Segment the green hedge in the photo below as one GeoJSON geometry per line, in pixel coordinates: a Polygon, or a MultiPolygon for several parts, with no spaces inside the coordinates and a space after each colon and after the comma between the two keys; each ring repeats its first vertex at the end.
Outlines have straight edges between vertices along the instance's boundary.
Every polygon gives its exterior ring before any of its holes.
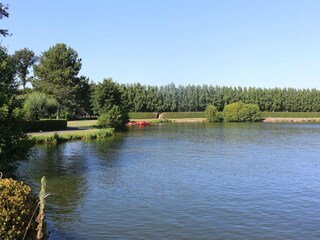
{"type": "Polygon", "coordinates": [[[173,118],[205,118],[205,113],[203,112],[166,112],[164,113],[163,114],[163,118],[170,118],[168,119],[173,118]]]}
{"type": "Polygon", "coordinates": [[[27,121],[25,127],[25,132],[31,132],[48,131],[52,131],[65,130],[67,127],[67,120],[38,120],[34,121],[27,121]]]}
{"type": "Polygon", "coordinates": [[[157,119],[158,114],[154,112],[130,112],[129,115],[130,119],[157,119]]]}

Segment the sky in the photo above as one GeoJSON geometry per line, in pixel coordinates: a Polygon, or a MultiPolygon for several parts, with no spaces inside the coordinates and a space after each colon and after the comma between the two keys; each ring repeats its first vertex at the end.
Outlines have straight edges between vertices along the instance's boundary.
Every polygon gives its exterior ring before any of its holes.
{"type": "Polygon", "coordinates": [[[76,50],[82,61],[81,75],[85,75],[95,82],[100,82],[105,78],[112,77],[117,83],[140,83],[146,85],[164,85],[173,83],[177,86],[190,84],[199,85],[206,84],[210,85],[272,88],[276,87],[311,88],[320,89],[320,0],[111,0],[56,0],[52,1],[36,0],[2,0],[1,2],[9,5],[9,18],[0,20],[0,27],[9,29],[13,36],[2,39],[2,44],[8,48],[9,53],[27,47],[39,55],[57,43],[64,43],[76,50]]]}

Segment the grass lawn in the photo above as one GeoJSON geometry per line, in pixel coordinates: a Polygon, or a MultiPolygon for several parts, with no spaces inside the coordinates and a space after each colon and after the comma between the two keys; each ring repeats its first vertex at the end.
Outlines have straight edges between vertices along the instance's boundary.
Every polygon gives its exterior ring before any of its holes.
{"type": "Polygon", "coordinates": [[[30,138],[36,142],[37,143],[55,143],[68,141],[75,140],[85,140],[100,139],[108,137],[113,135],[114,131],[112,128],[108,128],[110,129],[96,129],[74,130],[70,130],[53,132],[33,133],[32,133],[30,138]]]}
{"type": "Polygon", "coordinates": [[[74,121],[68,121],[67,126],[70,127],[95,127],[97,123],[97,120],[76,120],[74,121]]]}

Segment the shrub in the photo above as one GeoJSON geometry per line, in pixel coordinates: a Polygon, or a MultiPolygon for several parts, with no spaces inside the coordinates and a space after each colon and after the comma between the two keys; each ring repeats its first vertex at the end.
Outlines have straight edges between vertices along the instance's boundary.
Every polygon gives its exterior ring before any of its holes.
{"type": "MultiPolygon", "coordinates": [[[[27,228],[28,224],[32,217],[33,212],[36,208],[37,204],[37,200],[35,196],[31,193],[31,188],[22,182],[16,181],[10,178],[11,179],[0,179],[0,239],[22,239],[24,235],[27,228]]],[[[37,226],[35,217],[31,222],[26,238],[27,239],[36,239],[36,228],[37,226]]]]}
{"type": "Polygon", "coordinates": [[[230,122],[243,122],[247,121],[248,122],[257,121],[261,119],[261,114],[258,105],[254,104],[245,104],[241,102],[237,102],[225,106],[223,112],[224,120],[230,122]]]}
{"type": "Polygon", "coordinates": [[[67,128],[67,121],[65,120],[39,120],[35,121],[27,121],[26,124],[25,128],[25,132],[30,132],[49,131],[54,131],[63,130],[67,128]]]}
{"type": "Polygon", "coordinates": [[[261,113],[259,109],[258,105],[254,104],[244,104],[242,108],[240,109],[239,114],[240,121],[249,122],[259,121],[261,118],[261,113]]]}
{"type": "Polygon", "coordinates": [[[208,105],[205,110],[205,116],[208,122],[216,122],[221,121],[221,119],[218,115],[218,111],[216,107],[213,105],[208,105]]]}
{"type": "Polygon", "coordinates": [[[120,108],[119,106],[115,105],[110,110],[105,113],[102,114],[98,119],[98,125],[103,128],[119,128],[124,127],[126,123],[127,123],[129,118],[128,113],[120,108]]]}
{"type": "Polygon", "coordinates": [[[237,102],[225,106],[223,112],[224,120],[230,122],[236,122],[240,121],[239,111],[240,111],[244,104],[239,102],[237,102]]]}
{"type": "Polygon", "coordinates": [[[49,97],[43,93],[37,92],[33,92],[27,96],[26,100],[24,104],[24,109],[26,116],[28,120],[38,120],[41,118],[45,118],[49,117],[55,113],[56,113],[58,106],[58,104],[56,100],[49,97]]]}

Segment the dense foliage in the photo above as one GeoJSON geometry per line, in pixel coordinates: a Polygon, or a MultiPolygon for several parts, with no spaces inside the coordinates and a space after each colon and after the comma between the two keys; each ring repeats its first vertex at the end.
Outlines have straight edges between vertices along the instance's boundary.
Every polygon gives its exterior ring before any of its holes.
{"type": "MultiPolygon", "coordinates": [[[[4,17],[9,17],[8,8],[8,6],[1,3],[0,4],[0,20],[4,17]]],[[[1,36],[5,37],[9,35],[9,31],[6,29],[0,29],[0,36],[1,36]]]]}
{"type": "Polygon", "coordinates": [[[123,111],[124,110],[119,107],[120,106],[114,105],[111,109],[102,114],[98,119],[98,124],[100,127],[107,128],[120,128],[124,126],[128,121],[128,114],[123,111]]]}
{"type": "Polygon", "coordinates": [[[246,104],[241,102],[237,102],[235,103],[229,104],[224,107],[223,114],[224,121],[233,122],[250,122],[257,121],[261,119],[261,114],[258,106],[254,104],[246,104]]]}
{"type": "MultiPolygon", "coordinates": [[[[17,239],[23,239],[23,237],[27,228],[28,224],[31,219],[34,210],[36,209],[37,201],[35,197],[31,192],[31,188],[22,182],[10,179],[0,179],[0,239],[14,240],[17,239]]],[[[37,224],[34,218],[31,222],[30,226],[25,239],[36,239],[36,228],[37,224]]]]}
{"type": "Polygon", "coordinates": [[[25,89],[27,81],[28,83],[29,81],[28,75],[29,73],[29,68],[33,66],[36,62],[38,59],[38,58],[33,51],[27,48],[25,48],[17,51],[13,54],[13,58],[15,62],[17,70],[17,72],[21,82],[21,84],[23,87],[25,89]]]}
{"type": "Polygon", "coordinates": [[[218,112],[217,108],[213,105],[208,105],[205,110],[205,116],[208,122],[215,122],[223,120],[219,118],[218,112]]]}
{"type": "Polygon", "coordinates": [[[128,121],[129,117],[126,103],[124,100],[123,93],[117,83],[113,82],[111,78],[107,79],[104,79],[104,81],[94,86],[93,90],[92,99],[92,107],[94,113],[100,116],[98,120],[98,124],[102,127],[122,128],[128,121]]]}
{"type": "Polygon", "coordinates": [[[32,92],[31,94],[27,95],[26,99],[24,103],[24,107],[25,115],[28,120],[38,120],[41,118],[49,118],[56,113],[58,107],[58,103],[57,102],[54,98],[50,97],[43,93],[39,92],[32,92]]]}
{"type": "Polygon", "coordinates": [[[123,90],[130,112],[177,112],[204,111],[207,105],[213,105],[217,107],[218,111],[222,111],[225,105],[232,103],[241,101],[247,103],[257,104],[261,111],[278,112],[286,111],[291,112],[320,112],[320,90],[314,89],[275,88],[235,87],[231,87],[206,85],[198,86],[192,85],[175,87],[174,84],[159,87],[155,86],[147,86],[138,83],[134,84],[120,85],[123,90]]]}
{"type": "Polygon", "coordinates": [[[77,52],[64,44],[59,43],[42,53],[39,60],[39,64],[34,66],[35,79],[31,82],[36,91],[42,92],[56,99],[58,103],[58,108],[57,115],[59,118],[62,114],[65,118],[69,115],[76,115],[76,110],[80,107],[77,101],[79,98],[79,92],[82,86],[80,85],[87,83],[85,79],[77,77],[82,65],[81,60],[78,56],[77,52]]]}
{"type": "Polygon", "coordinates": [[[15,72],[15,65],[12,57],[7,54],[6,49],[0,46],[0,117],[0,170],[9,176],[13,172],[17,161],[26,159],[30,146],[27,140],[27,136],[23,133],[24,121],[24,114],[22,108],[22,102],[17,98],[18,90],[18,86],[14,80],[15,72]]]}

